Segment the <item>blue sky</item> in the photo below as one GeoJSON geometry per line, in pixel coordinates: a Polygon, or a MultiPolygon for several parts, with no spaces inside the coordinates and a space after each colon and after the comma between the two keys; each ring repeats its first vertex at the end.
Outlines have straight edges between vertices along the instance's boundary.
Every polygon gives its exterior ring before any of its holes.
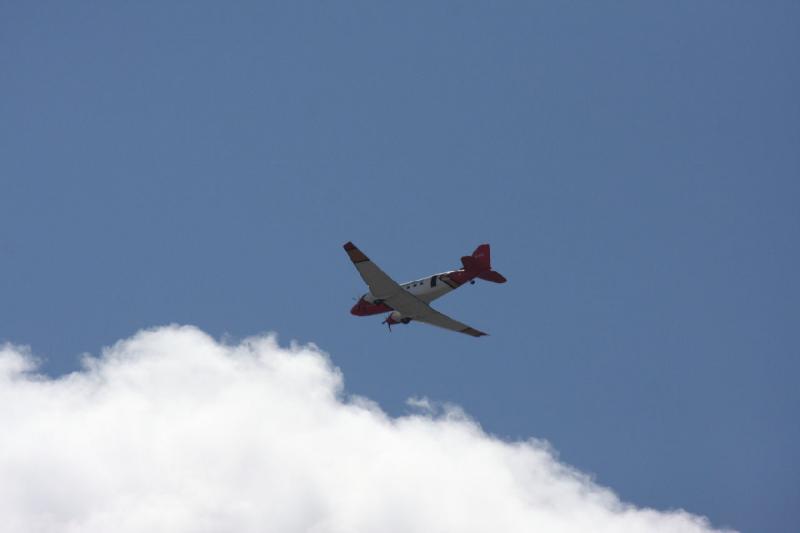
{"type": "Polygon", "coordinates": [[[0,5],[0,340],[31,345],[51,376],[78,369],[80,357],[144,328],[170,323],[193,324],[222,339],[275,330],[283,341],[315,342],[343,371],[348,392],[372,398],[391,414],[405,413],[410,395],[459,404],[489,432],[508,439],[548,439],[564,459],[637,505],[706,514],[715,525],[762,532],[787,531],[800,521],[798,354],[800,138],[799,7],[791,2],[560,3],[356,3],[226,4],[209,2],[41,4],[17,2],[0,5]],[[494,266],[510,280],[503,286],[479,282],[438,302],[437,308],[492,335],[478,340],[413,323],[388,334],[379,317],[354,318],[347,311],[365,288],[340,246],[350,239],[399,281],[454,268],[478,243],[491,242],[494,266]]]}

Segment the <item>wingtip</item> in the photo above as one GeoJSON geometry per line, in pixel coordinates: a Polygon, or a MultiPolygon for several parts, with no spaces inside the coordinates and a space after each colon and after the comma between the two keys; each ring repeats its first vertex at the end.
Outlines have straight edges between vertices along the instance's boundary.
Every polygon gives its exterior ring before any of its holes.
{"type": "Polygon", "coordinates": [[[462,332],[471,336],[475,337],[488,336],[488,334],[470,327],[468,327],[464,329],[463,328],[462,332]]]}
{"type": "Polygon", "coordinates": [[[350,241],[344,244],[344,249],[347,253],[353,263],[358,263],[369,260],[367,256],[362,252],[350,241]]]}

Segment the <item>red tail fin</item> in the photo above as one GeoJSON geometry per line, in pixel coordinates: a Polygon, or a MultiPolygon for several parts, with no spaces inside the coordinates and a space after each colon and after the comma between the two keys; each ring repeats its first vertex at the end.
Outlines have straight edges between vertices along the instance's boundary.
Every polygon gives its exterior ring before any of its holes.
{"type": "Polygon", "coordinates": [[[489,244],[482,244],[475,249],[471,256],[463,256],[461,260],[465,270],[469,272],[475,273],[478,278],[496,283],[504,283],[507,281],[505,277],[491,269],[490,248],[489,244]]]}
{"type": "Polygon", "coordinates": [[[490,252],[490,248],[489,244],[480,244],[475,250],[472,255],[472,258],[477,261],[481,268],[489,270],[491,269],[490,252]]]}
{"type": "Polygon", "coordinates": [[[463,256],[461,260],[465,270],[473,272],[483,272],[491,270],[490,257],[490,248],[488,244],[482,244],[476,248],[471,256],[463,256]]]}

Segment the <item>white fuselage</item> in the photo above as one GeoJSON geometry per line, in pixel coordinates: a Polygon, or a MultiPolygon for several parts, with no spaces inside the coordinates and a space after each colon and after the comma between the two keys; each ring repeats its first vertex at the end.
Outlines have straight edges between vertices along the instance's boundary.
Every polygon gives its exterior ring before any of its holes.
{"type": "MultiPolygon", "coordinates": [[[[444,281],[443,277],[446,279],[456,271],[449,271],[442,273],[433,275],[400,284],[400,286],[424,302],[429,303],[456,289],[444,281]]],[[[362,297],[368,302],[373,303],[377,300],[370,291],[362,297]]]]}

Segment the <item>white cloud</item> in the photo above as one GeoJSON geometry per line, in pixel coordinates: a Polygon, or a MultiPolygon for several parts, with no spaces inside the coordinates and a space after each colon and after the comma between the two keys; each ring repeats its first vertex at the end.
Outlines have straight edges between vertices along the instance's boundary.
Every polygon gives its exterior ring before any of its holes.
{"type": "Polygon", "coordinates": [[[391,419],[370,400],[344,397],[341,374],[315,346],[281,348],[271,337],[253,338],[236,345],[223,345],[193,327],[166,327],[140,333],[106,350],[100,358],[86,358],[84,370],[54,380],[31,373],[36,368],[28,351],[9,345],[0,348],[0,517],[3,532],[215,532],[405,532],[691,532],[713,531],[706,519],[680,511],[663,512],[630,506],[574,469],[558,462],[545,444],[536,441],[508,443],[489,436],[457,409],[447,405],[439,412],[426,398],[410,400],[418,413],[391,419]]]}

